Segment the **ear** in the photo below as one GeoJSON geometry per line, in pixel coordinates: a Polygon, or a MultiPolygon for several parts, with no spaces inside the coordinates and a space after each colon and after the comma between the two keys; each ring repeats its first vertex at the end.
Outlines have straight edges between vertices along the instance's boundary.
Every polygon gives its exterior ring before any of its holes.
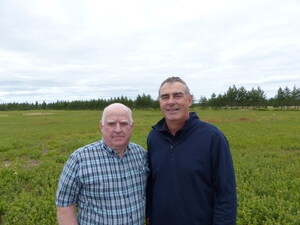
{"type": "Polygon", "coordinates": [[[101,132],[103,128],[102,122],[100,119],[99,125],[101,132]]]}
{"type": "Polygon", "coordinates": [[[191,107],[193,103],[193,95],[189,95],[188,102],[189,100],[189,107],[191,107]]]}

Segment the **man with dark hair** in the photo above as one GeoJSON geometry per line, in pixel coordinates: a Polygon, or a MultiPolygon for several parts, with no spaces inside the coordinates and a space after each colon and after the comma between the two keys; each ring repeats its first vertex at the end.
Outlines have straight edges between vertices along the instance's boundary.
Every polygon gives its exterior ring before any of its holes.
{"type": "Polygon", "coordinates": [[[236,191],[236,184],[233,164],[228,142],[226,138],[220,130],[214,126],[205,122],[201,121],[195,112],[190,112],[189,109],[192,105],[193,98],[187,85],[180,77],[170,77],[161,84],[159,91],[159,101],[161,110],[164,116],[158,123],[154,125],[152,130],[148,136],[147,142],[150,173],[148,181],[147,211],[148,223],[155,225],[227,225],[236,223],[237,204],[236,191]]]}

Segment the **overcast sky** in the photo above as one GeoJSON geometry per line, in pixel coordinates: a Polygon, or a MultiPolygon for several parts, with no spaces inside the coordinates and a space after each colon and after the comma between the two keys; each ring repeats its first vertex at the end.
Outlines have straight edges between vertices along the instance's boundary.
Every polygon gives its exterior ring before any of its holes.
{"type": "Polygon", "coordinates": [[[149,1],[137,0],[18,0],[0,0],[0,103],[17,102],[55,102],[59,100],[85,100],[126,96],[134,100],[140,94],[150,94],[153,98],[157,98],[157,91],[161,82],[169,76],[179,76],[187,82],[196,100],[203,96],[210,98],[212,93],[223,94],[233,83],[238,88],[244,86],[248,91],[259,86],[266,92],[268,98],[275,96],[279,87],[300,88],[300,0],[153,0],[149,1]]]}

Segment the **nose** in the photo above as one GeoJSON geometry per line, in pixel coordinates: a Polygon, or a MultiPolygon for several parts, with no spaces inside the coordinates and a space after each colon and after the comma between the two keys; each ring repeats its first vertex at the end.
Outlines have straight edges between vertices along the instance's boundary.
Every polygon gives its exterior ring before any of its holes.
{"type": "Polygon", "coordinates": [[[116,123],[115,130],[115,132],[120,132],[121,131],[121,127],[119,123],[116,123]]]}
{"type": "Polygon", "coordinates": [[[175,100],[173,96],[170,96],[167,101],[167,104],[174,104],[175,103],[174,99],[175,100]]]}

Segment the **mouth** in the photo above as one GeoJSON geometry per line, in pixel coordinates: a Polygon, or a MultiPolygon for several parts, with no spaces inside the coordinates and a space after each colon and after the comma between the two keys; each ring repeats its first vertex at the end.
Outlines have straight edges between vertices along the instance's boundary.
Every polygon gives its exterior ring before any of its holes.
{"type": "Polygon", "coordinates": [[[112,138],[118,139],[123,138],[125,137],[123,136],[113,136],[112,138]]]}
{"type": "Polygon", "coordinates": [[[178,108],[170,108],[165,111],[172,113],[179,111],[178,110],[180,109],[178,108]]]}

